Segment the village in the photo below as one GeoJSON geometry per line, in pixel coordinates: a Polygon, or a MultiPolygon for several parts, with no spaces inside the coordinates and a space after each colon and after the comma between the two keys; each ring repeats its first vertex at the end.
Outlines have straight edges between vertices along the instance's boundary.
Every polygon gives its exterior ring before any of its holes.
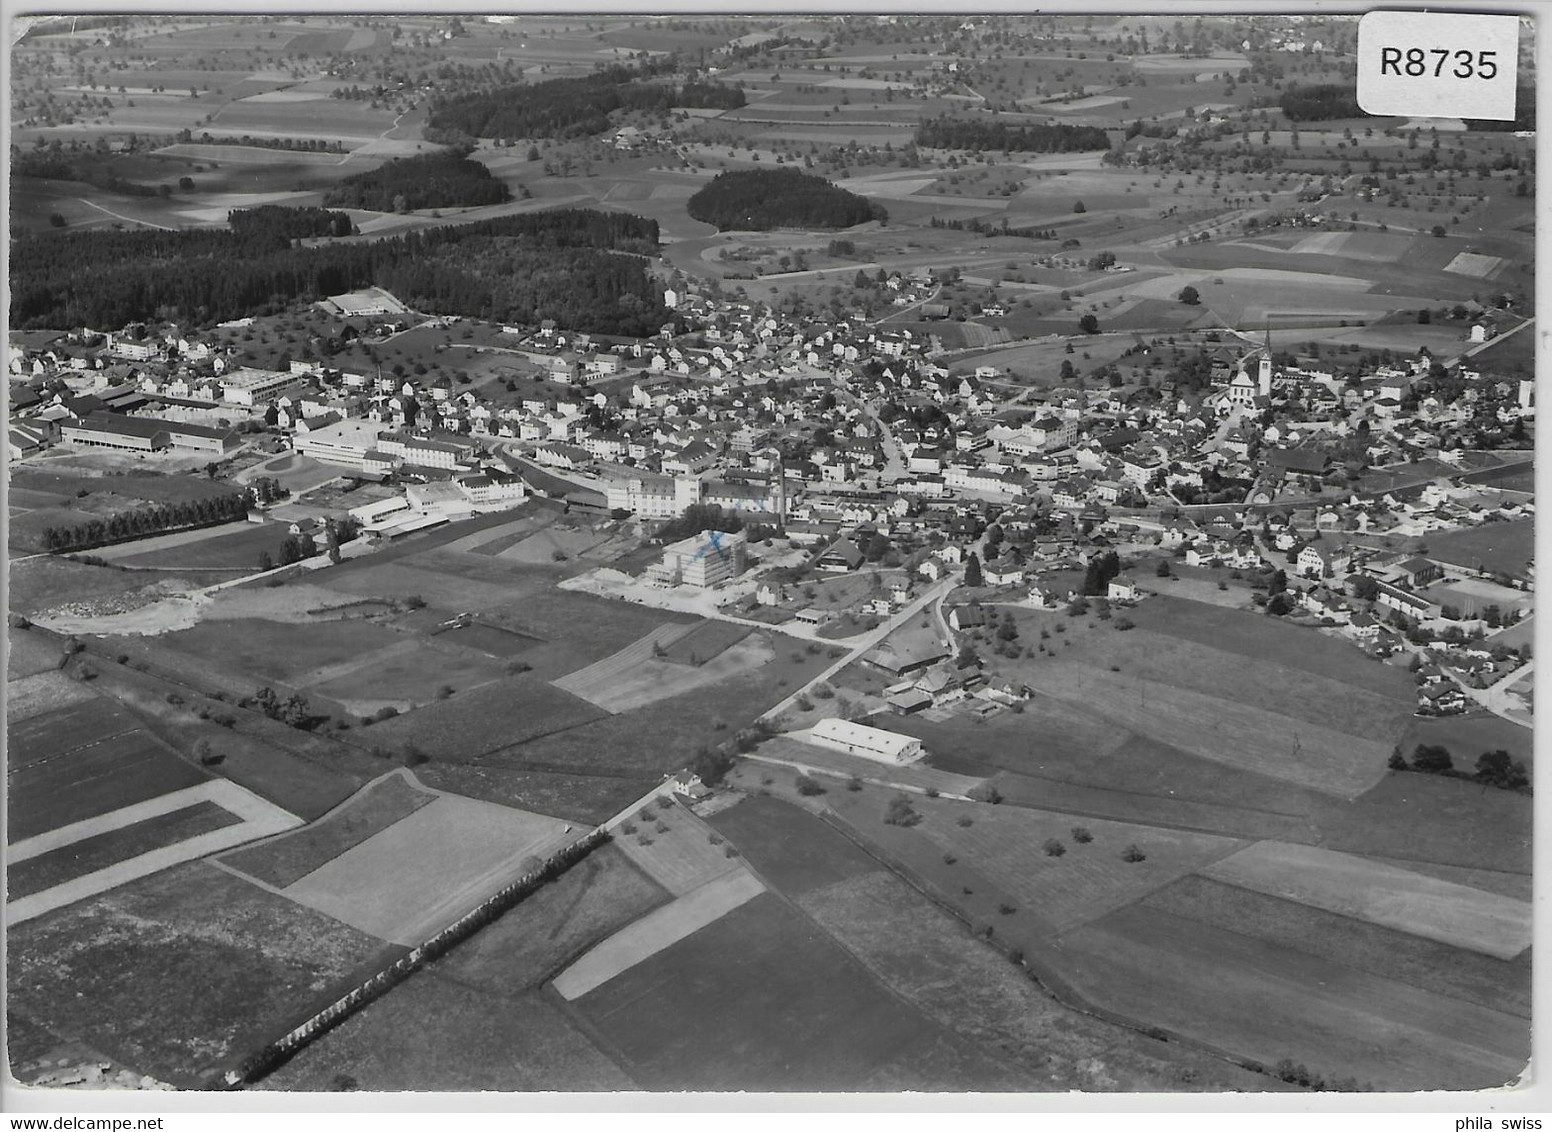
{"type": "MultiPolygon", "coordinates": [[[[1250,602],[1382,658],[1403,654],[1417,675],[1420,712],[1447,713],[1483,702],[1530,658],[1529,637],[1511,631],[1532,605],[1528,539],[1447,549],[1452,534],[1531,518],[1529,492],[1500,489],[1482,475],[1501,461],[1464,447],[1482,419],[1514,437],[1534,418],[1533,382],[1486,375],[1462,359],[1446,369],[1426,352],[1347,376],[1313,363],[1281,364],[1247,332],[1208,350],[1209,386],[1197,397],[1166,385],[1143,396],[1012,381],[992,366],[944,366],[930,338],[859,319],[800,327],[758,304],[712,298],[693,289],[664,295],[677,320],[651,340],[614,340],[544,327],[500,327],[495,347],[533,387],[498,399],[436,383],[293,360],[284,371],[245,365],[239,349],[168,329],[83,330],[12,352],[11,458],[45,466],[51,449],[131,453],[151,464],[190,459],[241,483],[271,472],[306,485],[278,505],[296,534],[317,535],[337,520],[360,534],[351,554],[448,522],[518,506],[532,494],[562,500],[569,512],[630,523],[641,538],[695,509],[704,529],[723,531],[709,557],[702,532],[690,531],[633,578],[606,566],[591,580],[599,592],[838,639],[876,628],[928,586],[953,575],[974,603],[1054,610],[1091,597],[1125,603],[1218,573],[1222,604],[1250,602]],[[1074,573],[1114,548],[1124,549],[1127,574],[1100,590],[1072,585],[1074,573]],[[328,483],[344,483],[349,494],[308,497],[328,483]],[[1441,544],[1428,554],[1400,549],[1422,538],[1441,544]]],[[[382,291],[330,299],[347,335],[403,333],[415,315],[382,291]]],[[[889,706],[906,711],[985,685],[977,666],[970,675],[933,669],[928,688],[894,688],[889,706]]],[[[907,296],[931,293],[932,273],[888,280],[907,296]]],[[[937,662],[958,651],[945,631],[937,662]]]]}

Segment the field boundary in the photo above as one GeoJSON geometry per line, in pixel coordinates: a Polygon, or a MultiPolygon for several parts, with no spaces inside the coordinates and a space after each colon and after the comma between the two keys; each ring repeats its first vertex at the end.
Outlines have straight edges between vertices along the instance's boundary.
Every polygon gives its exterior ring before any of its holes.
{"type": "Polygon", "coordinates": [[[741,868],[711,880],[644,915],[593,946],[551,980],[556,991],[569,1003],[595,990],[636,965],[681,941],[768,889],[748,868],[741,868]]]}
{"type": "Polygon", "coordinates": [[[238,823],[124,860],[6,904],[5,912],[8,922],[14,925],[188,861],[201,858],[301,824],[300,819],[226,779],[217,779],[113,812],[96,819],[88,819],[26,840],[12,848],[11,863],[18,863],[52,849],[65,847],[88,836],[114,831],[150,817],[181,810],[197,802],[211,802],[242,819],[238,823]],[[63,831],[70,836],[57,837],[63,831]]]}
{"type": "MultiPolygon", "coordinates": [[[[1039,990],[1058,1005],[1075,1012],[1167,1044],[1178,1044],[1253,1073],[1268,1074],[1268,1067],[1230,1051],[1155,1025],[1149,1025],[1110,1011],[1086,998],[1054,968],[1052,957],[1032,956],[1028,950],[1016,949],[1017,955],[991,939],[979,937],[984,944],[1002,955],[1016,967],[1022,969],[1039,990]]],[[[825,806],[816,815],[888,871],[974,934],[977,927],[960,909],[934,892],[932,886],[887,852],[870,842],[825,806]]],[[[862,962],[849,948],[847,953],[862,962]]]]}
{"type": "Polygon", "coordinates": [[[602,825],[556,852],[536,869],[523,875],[484,900],[481,904],[362,983],[222,1073],[210,1083],[232,1090],[261,1076],[414,973],[431,960],[440,956],[587,856],[611,836],[602,825]]]}

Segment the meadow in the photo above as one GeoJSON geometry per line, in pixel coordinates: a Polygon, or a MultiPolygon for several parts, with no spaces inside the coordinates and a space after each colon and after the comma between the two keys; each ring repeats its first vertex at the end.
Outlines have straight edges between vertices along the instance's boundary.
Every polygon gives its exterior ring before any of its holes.
{"type": "Polygon", "coordinates": [[[90,1034],[92,1043],[117,1060],[181,1087],[196,1087],[327,1001],[328,988],[344,983],[351,973],[386,951],[381,943],[328,917],[295,904],[203,862],[190,862],[15,927],[9,934],[8,1009],[64,1034],[90,1034]]]}
{"type": "Polygon", "coordinates": [[[643,1087],[654,1089],[858,1090],[889,1091],[910,1088],[992,1089],[1014,1087],[1020,1075],[949,1033],[885,991],[854,959],[778,898],[763,893],[690,936],[647,959],[573,1003],[599,1040],[643,1087]],[[684,1004],[692,1004],[694,1025],[682,1025],[684,1004]]]}

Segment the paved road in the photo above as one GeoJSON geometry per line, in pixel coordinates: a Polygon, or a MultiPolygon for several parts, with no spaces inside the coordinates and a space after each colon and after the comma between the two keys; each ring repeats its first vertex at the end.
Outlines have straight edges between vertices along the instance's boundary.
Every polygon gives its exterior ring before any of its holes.
{"type": "Polygon", "coordinates": [[[775,720],[801,696],[819,683],[828,680],[841,670],[878,645],[887,636],[933,602],[938,602],[960,582],[957,576],[949,575],[932,586],[875,629],[867,633],[841,658],[818,674],[801,687],[762,714],[761,720],[775,720]]]}
{"type": "Polygon", "coordinates": [[[1517,326],[1493,338],[1469,348],[1456,357],[1442,363],[1447,367],[1457,364],[1474,355],[1502,342],[1506,339],[1524,330],[1534,323],[1534,319],[1528,319],[1517,326]]]}

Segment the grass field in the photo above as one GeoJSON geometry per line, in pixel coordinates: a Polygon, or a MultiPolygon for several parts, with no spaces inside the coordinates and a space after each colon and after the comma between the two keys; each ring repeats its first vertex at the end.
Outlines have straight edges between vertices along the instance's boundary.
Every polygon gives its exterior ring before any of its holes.
{"type": "Polygon", "coordinates": [[[13,681],[56,669],[62,654],[57,645],[37,635],[21,629],[7,629],[6,681],[13,681]]]}
{"type": "Polygon", "coordinates": [[[77,841],[20,861],[13,861],[7,871],[7,900],[13,901],[106,868],[123,860],[173,845],[191,838],[238,823],[243,819],[212,802],[200,802],[77,841]]]}
{"type": "MultiPolygon", "coordinates": [[[[555,684],[615,715],[719,684],[731,678],[755,672],[773,660],[775,652],[767,635],[750,636],[748,627],[742,627],[738,641],[717,649],[720,639],[709,640],[703,647],[716,650],[713,656],[702,659],[694,649],[686,650],[684,661],[655,657],[645,639],[616,655],[557,680],[555,684]]],[[[654,632],[678,634],[679,626],[666,626],[654,632]]]]}
{"type": "Polygon", "coordinates": [[[224,864],[274,887],[284,888],[434,800],[436,795],[418,788],[405,772],[396,772],[373,784],[338,810],[312,825],[221,857],[224,864]]]}
{"type": "Polygon", "coordinates": [[[296,685],[305,675],[354,655],[360,656],[400,643],[402,638],[391,629],[365,621],[339,621],[323,623],[283,623],[257,618],[204,623],[166,636],[162,641],[169,649],[204,659],[222,668],[247,673],[259,680],[274,680],[296,685]]]}
{"type": "Polygon", "coordinates": [[[1530,904],[1362,858],[1307,846],[1260,842],[1200,870],[1208,878],[1366,921],[1507,961],[1531,946],[1531,911],[1530,904]]]}
{"type": "Polygon", "coordinates": [[[1428,536],[1429,558],[1470,570],[1485,570],[1520,579],[1529,579],[1529,567],[1534,555],[1534,523],[1529,519],[1490,523],[1428,536]]]}
{"type": "Polygon", "coordinates": [[[662,805],[660,800],[643,807],[613,827],[617,845],[644,873],[677,898],[742,867],[737,859],[711,840],[711,832],[703,823],[677,804],[662,805]],[[624,828],[629,823],[635,831],[624,828]]]}
{"type": "Polygon", "coordinates": [[[135,544],[130,544],[123,552],[110,555],[111,560],[127,566],[156,567],[174,569],[235,568],[258,569],[260,554],[268,554],[272,561],[278,561],[280,548],[290,532],[285,525],[277,523],[252,524],[243,522],[234,529],[141,552],[134,552],[135,544]]]}
{"type": "Polygon", "coordinates": [[[668,895],[615,846],[606,844],[532,894],[435,963],[432,970],[466,985],[484,987],[497,994],[541,985],[584,951],[663,903],[668,895]]]}
{"type": "Polygon", "coordinates": [[[385,940],[408,945],[418,943],[480,902],[486,895],[519,876],[528,857],[543,858],[569,838],[561,821],[455,795],[443,795],[321,865],[284,889],[287,897],[385,940]]]}
{"type": "Polygon", "coordinates": [[[201,862],[192,862],[12,928],[8,935],[9,1009],[55,1032],[80,1036],[119,1061],[174,1084],[194,1087],[206,1073],[249,1052],[282,1027],[324,1004],[323,991],[384,949],[380,941],[201,862]]]}
{"type": "Polygon", "coordinates": [[[359,733],[358,742],[398,749],[414,746],[435,759],[459,762],[478,761],[513,744],[522,744],[546,735],[578,728],[604,716],[600,709],[527,673],[486,684],[474,690],[433,702],[419,710],[375,724],[359,733]]]}
{"type": "Polygon", "coordinates": [[[6,719],[13,724],[45,713],[94,700],[95,695],[88,686],[59,671],[45,671],[34,675],[8,681],[6,687],[6,719]]]}
{"type": "Polygon", "coordinates": [[[1231,854],[1244,843],[1215,836],[1097,820],[1074,821],[1069,815],[1010,807],[991,807],[926,799],[915,805],[925,818],[916,829],[1017,899],[1021,913],[1033,917],[1045,931],[1065,932],[1231,854]],[[1141,862],[1126,862],[1120,854],[1128,845],[1136,845],[1147,857],[1141,862]],[[1070,834],[1076,824],[1089,829],[1094,840],[1081,845],[1070,834]],[[1046,856],[1043,845],[1053,839],[1062,843],[1066,851],[1063,856],[1046,856]],[[958,817],[972,817],[971,826],[958,825],[958,817]]]}
{"type": "Polygon", "coordinates": [[[806,1090],[992,1089],[1015,1086],[1022,1076],[969,1046],[885,991],[849,955],[778,898],[763,893],[670,948],[652,956],[572,1004],[641,1086],[652,1089],[796,1091],[806,1090]]]}
{"type": "Polygon", "coordinates": [[[599,988],[636,965],[684,940],[765,891],[765,886],[746,869],[740,868],[702,885],[630,923],[580,956],[554,979],[553,988],[569,1002],[599,988]]]}
{"type": "Polygon", "coordinates": [[[1147,1020],[1270,1066],[1287,1057],[1326,1077],[1351,1077],[1382,1090],[1490,1088],[1515,1079],[1524,1070],[1528,1052],[1522,1019],[1298,952],[1288,947],[1187,920],[1152,908],[1123,908],[1062,938],[1067,976],[1098,1004],[1126,1016],[1147,1020]]]}
{"type": "Polygon", "coordinates": [[[879,864],[854,844],[800,808],[766,796],[753,795],[710,819],[710,824],[729,839],[776,889],[796,900],[817,889],[841,883],[876,870],[879,864]]]}
{"type": "Polygon", "coordinates": [[[1190,751],[1206,759],[1349,799],[1371,788],[1384,775],[1384,762],[1393,744],[1382,740],[1362,739],[1337,728],[1290,717],[1243,701],[1200,693],[1090,665],[1068,663],[1064,661],[1039,677],[1041,691],[1077,705],[1089,705],[1090,710],[1149,739],[1190,751]]]}
{"type": "Polygon", "coordinates": [[[168,576],[152,572],[127,571],[51,557],[37,557],[10,564],[8,602],[12,611],[31,615],[69,603],[100,599],[137,590],[168,576]]]}
{"type": "Polygon", "coordinates": [[[1508,962],[1300,903],[1193,875],[1187,876],[1144,898],[1140,905],[1300,951],[1346,966],[1524,1018],[1530,1018],[1530,952],[1508,962]]]}
{"type": "Polygon", "coordinates": [[[666,646],[659,658],[678,664],[702,665],[719,657],[722,653],[748,636],[752,630],[749,626],[718,620],[705,620],[666,646]]]}
{"type": "Polygon", "coordinates": [[[638,1085],[592,1044],[547,994],[504,987],[470,986],[442,974],[423,971],[318,1039],[257,1084],[263,1090],[321,1092],[333,1088],[341,1074],[353,1079],[362,1090],[389,1093],[408,1091],[630,1091],[638,1085]]]}
{"type": "MultiPolygon", "coordinates": [[[[1003,956],[972,938],[966,927],[891,873],[873,870],[816,889],[799,898],[802,908],[895,992],[958,1033],[1000,1053],[1026,1070],[1029,1091],[1255,1091],[1277,1086],[1275,1082],[1181,1046],[1162,1043],[1057,1004],[1003,956]]],[[[751,858],[763,871],[768,865],[755,854],[751,858]]]]}
{"type": "Polygon", "coordinates": [[[8,840],[13,842],[206,781],[210,776],[179,758],[168,746],[141,728],[138,720],[108,700],[99,698],[14,724],[8,733],[8,840]]]}
{"type": "Polygon", "coordinates": [[[1500,748],[1508,750],[1514,758],[1534,764],[1533,731],[1495,715],[1484,713],[1468,713],[1463,715],[1429,718],[1413,718],[1399,741],[1409,759],[1418,744],[1444,745],[1450,752],[1456,768],[1473,771],[1477,758],[1484,752],[1500,748]]]}
{"type": "Polygon", "coordinates": [[[452,638],[460,644],[442,644],[440,633],[429,640],[403,640],[358,658],[332,663],[296,677],[296,682],[336,701],[363,717],[388,704],[404,712],[442,696],[444,688],[463,693],[501,678],[504,666],[488,654],[461,647],[462,637],[452,638]]]}

